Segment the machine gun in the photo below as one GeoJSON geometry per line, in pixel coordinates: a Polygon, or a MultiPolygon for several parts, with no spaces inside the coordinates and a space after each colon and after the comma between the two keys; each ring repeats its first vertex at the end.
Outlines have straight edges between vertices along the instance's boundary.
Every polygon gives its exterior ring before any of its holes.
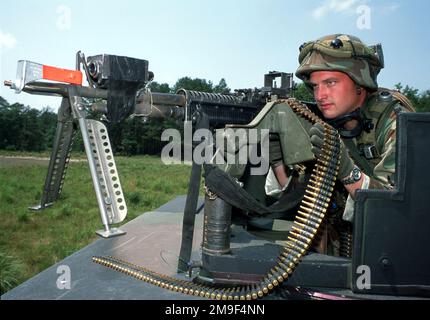
{"type": "MultiPolygon", "coordinates": [[[[240,90],[235,94],[228,95],[207,93],[180,89],[177,94],[155,93],[145,89],[154,76],[148,69],[148,61],[139,59],[103,54],[86,58],[80,51],[76,56],[76,70],[68,70],[56,68],[27,61],[18,61],[17,76],[15,82],[5,81],[5,85],[9,86],[18,93],[22,91],[33,94],[54,95],[63,97],[58,113],[57,127],[47,175],[40,204],[29,208],[36,210],[41,210],[53,204],[58,198],[61,192],[70,156],[71,148],[76,131],[75,121],[77,121],[82,135],[89,166],[104,229],[96,232],[103,237],[110,237],[124,234],[121,230],[109,226],[125,220],[127,209],[114,159],[107,129],[103,122],[88,118],[89,111],[101,112],[109,122],[120,122],[131,115],[154,118],[173,118],[198,128],[204,127],[219,128],[228,123],[246,124],[252,120],[266,102],[271,99],[272,93],[285,98],[293,88],[292,74],[271,72],[265,76],[265,88],[240,90]],[[273,86],[273,82],[277,77],[282,80],[279,88],[273,86]],[[84,73],[90,86],[82,86],[84,73]],[[39,80],[49,80],[57,82],[48,82],[39,80]]],[[[189,193],[196,204],[198,188],[193,188],[193,181],[198,181],[200,175],[196,166],[193,170],[189,193]]]]}
{"type": "MultiPolygon", "coordinates": [[[[53,70],[45,75],[44,66],[20,61],[17,81],[5,83],[18,91],[59,95],[63,97],[54,146],[41,204],[42,208],[58,198],[63,181],[74,130],[73,119],[78,121],[83,137],[104,228],[99,234],[108,237],[121,234],[120,230],[110,228],[110,224],[122,221],[127,213],[105,126],[100,122],[86,118],[86,111],[92,109],[104,113],[109,121],[121,121],[131,114],[154,117],[171,117],[193,123],[194,128],[226,128],[247,133],[253,129],[269,129],[281,136],[283,157],[286,165],[296,166],[301,170],[302,188],[297,187],[298,195],[286,198],[287,207],[280,200],[268,204],[264,194],[264,177],[250,174],[249,163],[218,168],[212,164],[205,164],[206,187],[202,255],[200,263],[194,264],[189,260],[201,170],[201,164],[193,163],[189,189],[184,214],[182,242],[178,268],[180,272],[198,267],[198,275],[191,281],[177,280],[113,257],[94,257],[93,261],[120,271],[155,285],[181,293],[215,299],[254,299],[264,296],[273,290],[283,297],[299,292],[309,297],[321,291],[333,298],[342,297],[346,289],[352,297],[359,297],[362,293],[428,296],[430,291],[428,254],[423,256],[415,249],[429,238],[425,229],[429,224],[428,215],[423,214],[427,206],[424,202],[425,181],[423,163],[416,163],[417,159],[425,159],[416,154],[427,150],[424,140],[415,137],[426,137],[430,117],[404,114],[399,116],[397,169],[398,189],[388,192],[374,190],[358,192],[353,243],[351,232],[346,235],[347,251],[339,257],[313,252],[312,245],[317,236],[320,226],[324,227],[337,200],[332,197],[336,179],[339,143],[336,132],[326,125],[327,152],[315,160],[307,143],[307,131],[312,124],[321,121],[308,106],[287,97],[292,84],[291,78],[281,73],[270,73],[266,76],[265,87],[260,90],[238,90],[235,95],[222,95],[180,90],[175,94],[152,93],[144,89],[153,76],[147,69],[148,61],[107,55],[86,58],[78,52],[77,59],[77,70],[83,65],[90,87],[81,87],[80,71],[53,70]],[[260,240],[250,233],[252,226],[263,226],[265,217],[271,217],[269,225],[273,229],[273,213],[282,215],[298,208],[297,214],[290,216],[283,247],[266,240],[260,240]],[[366,265],[372,272],[371,288],[360,285],[360,272],[366,265]],[[278,74],[288,80],[278,88],[269,85],[278,74]],[[106,100],[106,104],[94,103],[86,104],[85,97],[106,100]],[[37,79],[60,80],[69,84],[41,82],[37,79]],[[416,264],[412,275],[408,269],[411,260],[416,264]],[[382,218],[384,227],[388,234],[379,232],[382,218]],[[415,143],[411,146],[405,145],[413,136],[415,143]],[[405,188],[414,182],[414,189],[405,188]],[[421,236],[415,239],[411,236],[417,233],[421,236]],[[280,123],[288,123],[285,129],[280,123]]],[[[237,154],[243,145],[239,143],[232,152],[237,154]]]]}

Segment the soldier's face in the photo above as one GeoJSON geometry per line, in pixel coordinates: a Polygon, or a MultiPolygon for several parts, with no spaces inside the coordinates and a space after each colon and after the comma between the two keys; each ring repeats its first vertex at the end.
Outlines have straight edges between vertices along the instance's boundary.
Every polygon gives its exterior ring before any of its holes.
{"type": "Polygon", "coordinates": [[[313,88],[314,97],[320,110],[326,119],[332,119],[345,114],[349,113],[353,111],[362,104],[363,100],[362,94],[357,94],[356,86],[353,80],[345,73],[334,71],[316,71],[311,74],[309,83],[313,88]]]}

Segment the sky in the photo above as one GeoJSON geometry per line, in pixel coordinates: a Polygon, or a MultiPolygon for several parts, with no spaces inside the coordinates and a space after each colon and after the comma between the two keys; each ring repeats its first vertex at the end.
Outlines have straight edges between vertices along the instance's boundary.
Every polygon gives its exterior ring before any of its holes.
{"type": "MultiPolygon", "coordinates": [[[[70,69],[75,68],[75,53],[80,50],[87,56],[102,54],[114,54],[149,60],[149,69],[155,73],[155,81],[173,86],[178,79],[185,76],[210,80],[216,85],[222,77],[231,89],[262,87],[264,74],[274,70],[294,73],[298,66],[298,48],[303,42],[313,40],[328,34],[343,33],[357,36],[368,45],[383,43],[385,66],[378,78],[378,85],[391,88],[400,82],[422,91],[430,89],[430,60],[427,56],[430,51],[430,2],[419,0],[314,0],[299,1],[279,0],[207,0],[97,1],[14,0],[0,2],[0,81],[15,79],[17,60],[27,60],[43,64],[70,69]]],[[[31,95],[27,93],[15,94],[13,90],[0,85],[0,95],[10,103],[18,102],[40,109],[47,106],[57,110],[61,98],[31,95]]]]}

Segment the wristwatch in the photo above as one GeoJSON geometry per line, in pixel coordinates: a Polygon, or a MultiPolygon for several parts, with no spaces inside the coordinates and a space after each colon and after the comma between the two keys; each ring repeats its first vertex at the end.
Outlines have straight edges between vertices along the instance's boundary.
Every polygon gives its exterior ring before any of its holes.
{"type": "Polygon", "coordinates": [[[354,167],[349,175],[345,178],[340,181],[345,185],[347,185],[352,184],[357,182],[361,179],[362,173],[360,169],[360,168],[355,165],[354,166],[354,167]]]}

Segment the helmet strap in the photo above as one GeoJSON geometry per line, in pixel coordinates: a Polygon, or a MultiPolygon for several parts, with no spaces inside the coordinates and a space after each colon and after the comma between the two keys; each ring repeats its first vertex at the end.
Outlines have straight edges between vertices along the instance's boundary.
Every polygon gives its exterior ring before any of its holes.
{"type": "Polygon", "coordinates": [[[342,138],[351,139],[359,136],[363,131],[369,132],[373,129],[374,125],[371,119],[366,118],[366,117],[360,108],[356,108],[353,112],[337,117],[333,119],[327,120],[327,123],[337,129],[339,133],[342,138]],[[346,129],[344,125],[352,120],[356,120],[357,125],[352,129],[346,129]]]}

